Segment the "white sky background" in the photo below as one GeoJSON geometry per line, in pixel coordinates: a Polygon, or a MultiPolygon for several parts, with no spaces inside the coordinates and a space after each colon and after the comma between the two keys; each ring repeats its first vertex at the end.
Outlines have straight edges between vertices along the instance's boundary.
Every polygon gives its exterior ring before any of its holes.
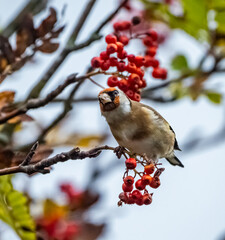
{"type": "MultiPolygon", "coordinates": [[[[103,198],[91,211],[90,218],[100,222],[105,220],[108,224],[105,234],[100,238],[105,240],[116,239],[127,239],[132,240],[141,239],[168,240],[197,240],[201,239],[208,240],[218,240],[225,231],[225,192],[224,188],[225,176],[225,142],[215,147],[196,151],[190,154],[178,153],[179,159],[186,165],[184,169],[172,166],[164,162],[166,169],[161,178],[162,186],[155,191],[152,206],[129,206],[117,207],[118,195],[121,191],[122,177],[125,167],[118,168],[106,175],[96,183],[96,189],[103,194],[103,198]]],[[[193,136],[195,132],[201,132],[203,136],[207,136],[219,129],[225,117],[224,104],[218,106],[211,103],[206,99],[202,97],[193,103],[190,99],[184,99],[171,104],[158,104],[151,102],[146,102],[162,114],[168,121],[176,132],[178,140],[181,146],[188,136],[193,136]]],[[[23,175],[18,176],[16,184],[19,189],[26,183],[30,182],[32,194],[40,199],[57,195],[57,186],[63,180],[69,180],[80,186],[85,186],[88,166],[94,163],[93,158],[83,161],[74,161],[58,164],[50,174],[44,176],[39,175],[29,179],[23,175]]],[[[51,61],[59,52],[48,56],[39,53],[35,58],[35,64],[28,63],[27,67],[8,78],[1,86],[1,90],[12,89],[18,90],[17,99],[28,93],[33,84],[49,65],[51,61]]],[[[169,58],[179,52],[185,53],[193,66],[201,57],[204,52],[204,47],[188,36],[180,32],[175,32],[167,43],[160,50],[158,56],[165,67],[169,62],[169,58]]],[[[92,56],[98,55],[105,45],[101,41],[88,48],[71,55],[56,73],[43,93],[44,94],[58,84],[71,73],[84,71],[92,56]]],[[[91,133],[103,132],[107,126],[99,111],[97,103],[79,105],[72,111],[75,115],[79,113],[80,117],[71,122],[69,131],[91,133]]],[[[99,22],[115,8],[117,1],[109,0],[99,0],[91,14],[78,40],[87,39],[90,33],[99,22]]],[[[63,21],[68,25],[61,37],[64,42],[74,22],[76,22],[82,9],[87,1],[79,0],[73,1],[51,0],[50,5],[55,7],[60,11],[65,3],[69,4],[63,21]]],[[[0,26],[4,26],[16,12],[26,1],[10,0],[0,0],[0,26]]],[[[40,120],[44,119],[41,124],[46,126],[60,111],[60,107],[53,105],[47,112],[44,108],[40,111],[31,111],[31,115],[40,120]]],[[[91,88],[92,96],[97,95],[99,89],[89,83],[88,92],[86,83],[78,95],[89,94],[91,88]]],[[[107,153],[100,161],[102,167],[106,166],[111,161],[118,161],[111,153],[107,153]]],[[[3,240],[18,239],[7,232],[3,240]]],[[[219,75],[214,81],[224,80],[224,75],[219,75]]],[[[34,132],[27,132],[29,139],[33,138],[34,132]]],[[[110,32],[111,28],[106,26],[104,33],[110,32]]],[[[36,16],[37,21],[47,14],[36,16]]],[[[109,145],[116,146],[116,142],[112,140],[109,145]]],[[[101,78],[101,83],[105,84],[105,78],[101,78]]],[[[18,135],[18,142],[22,136],[18,135]]],[[[61,96],[66,96],[67,91],[61,96]]],[[[58,149],[59,152],[66,149],[58,149]]]]}

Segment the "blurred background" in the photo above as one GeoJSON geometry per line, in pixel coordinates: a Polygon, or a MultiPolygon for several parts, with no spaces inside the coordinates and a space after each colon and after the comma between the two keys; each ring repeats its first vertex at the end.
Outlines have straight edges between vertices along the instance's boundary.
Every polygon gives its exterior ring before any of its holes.
{"type": "MultiPolygon", "coordinates": [[[[196,1],[180,0],[144,1],[132,0],[99,32],[103,36],[113,32],[112,23],[118,20],[128,20],[137,15],[143,17],[146,25],[155,29],[159,33],[161,41],[157,53],[157,58],[163,67],[168,70],[168,81],[154,79],[147,73],[147,87],[143,91],[142,102],[155,108],[170,124],[176,133],[181,150],[177,155],[184,165],[184,169],[169,165],[164,159],[160,161],[166,169],[161,178],[161,187],[155,191],[153,201],[150,206],[125,205],[117,207],[118,195],[121,191],[122,179],[125,170],[124,159],[118,160],[112,152],[104,152],[97,158],[80,161],[69,161],[55,165],[48,175],[39,174],[29,177],[24,174],[16,174],[12,179],[14,189],[23,192],[30,206],[31,214],[42,230],[50,226],[45,221],[45,217],[57,212],[60,217],[70,221],[72,234],[58,238],[39,237],[42,239],[138,239],[151,238],[156,240],[187,239],[221,240],[225,238],[225,193],[224,189],[225,175],[225,111],[223,98],[225,93],[225,4],[223,0],[202,0],[196,1]],[[71,198],[78,198],[82,195],[86,199],[92,199],[88,204],[79,199],[71,209],[71,198]],[[158,89],[148,90],[168,82],[170,83],[158,89]],[[90,234],[79,234],[83,231],[90,234]]],[[[74,101],[71,110],[52,128],[41,138],[45,140],[43,157],[66,151],[76,146],[86,150],[94,146],[107,144],[116,148],[117,144],[111,135],[107,124],[101,115],[96,96],[101,89],[89,81],[85,81],[76,93],[74,99],[90,98],[90,101],[74,101]]],[[[49,8],[53,7],[57,13],[57,26],[66,25],[57,40],[60,44],[59,48],[50,54],[38,52],[22,67],[5,78],[1,85],[1,91],[15,91],[14,102],[24,101],[33,88],[48,71],[50,67],[60,56],[75,25],[80,19],[88,1],[52,0],[47,2],[41,1],[33,2],[37,10],[33,11],[35,28],[49,15],[49,8]]],[[[40,136],[63,111],[64,103],[74,86],[68,86],[56,100],[43,108],[28,111],[31,121],[20,122],[6,145],[16,149],[28,145],[40,136]]],[[[84,74],[90,65],[91,58],[98,55],[105,47],[104,37],[84,48],[71,52],[56,70],[41,93],[42,98],[66,79],[72,73],[84,74]]],[[[103,20],[117,8],[121,1],[112,1],[96,0],[75,42],[77,45],[87,40],[103,20]]],[[[8,38],[11,45],[15,48],[16,36],[15,32],[6,32],[8,25],[29,2],[25,0],[0,0],[0,28],[4,36],[8,38]]],[[[0,233],[3,240],[29,239],[16,234],[13,227],[1,216],[0,233]]],[[[138,54],[143,51],[143,47],[135,41],[127,48],[130,53],[138,54]]],[[[106,88],[106,75],[93,78],[106,88]]]]}

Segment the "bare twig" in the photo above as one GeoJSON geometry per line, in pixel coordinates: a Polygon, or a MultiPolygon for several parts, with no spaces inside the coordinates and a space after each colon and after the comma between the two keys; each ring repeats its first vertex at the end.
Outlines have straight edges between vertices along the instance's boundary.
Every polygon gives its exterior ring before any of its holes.
{"type": "Polygon", "coordinates": [[[28,97],[28,99],[38,97],[40,93],[47,83],[52,76],[58,68],[61,65],[68,55],[70,53],[86,47],[90,45],[93,42],[100,39],[102,37],[98,34],[104,26],[113,18],[126,3],[129,0],[123,0],[121,4],[105,19],[104,19],[96,29],[90,36],[90,38],[85,41],[84,42],[77,45],[75,43],[79,33],[85,22],[95,2],[96,1],[90,0],[87,5],[84,11],[80,20],[74,29],[65,47],[59,56],[43,76],[39,82],[34,86],[30,93],[28,97]]]}
{"type": "MultiPolygon", "coordinates": [[[[54,156],[50,158],[44,159],[37,163],[33,164],[25,164],[27,165],[22,164],[18,166],[6,168],[0,170],[0,176],[5,175],[17,173],[24,173],[28,174],[39,173],[45,174],[50,172],[50,171],[49,167],[60,162],[64,162],[70,160],[82,160],[86,158],[94,158],[98,156],[103,150],[114,150],[114,148],[106,145],[105,146],[97,147],[87,151],[82,151],[78,148],[75,148],[67,152],[63,152],[54,156]]],[[[34,152],[32,149],[29,153],[34,152]]],[[[26,156],[26,159],[22,162],[25,162],[27,158],[26,156]]]]}
{"type": "Polygon", "coordinates": [[[99,72],[93,72],[77,77],[77,74],[74,74],[70,75],[64,83],[60,85],[54,90],[48,94],[45,98],[41,99],[37,98],[38,99],[31,99],[27,101],[27,102],[17,109],[7,114],[6,116],[0,117],[0,124],[2,124],[14,117],[17,116],[21,115],[27,112],[28,110],[33,109],[34,109],[45,106],[61,93],[66,87],[73,83],[82,81],[91,76],[96,75],[101,73],[99,72]]]}
{"type": "Polygon", "coordinates": [[[32,147],[30,151],[24,160],[20,165],[21,166],[25,166],[29,164],[30,164],[30,162],[32,159],[34,155],[36,150],[38,147],[39,143],[37,141],[32,147]]]}

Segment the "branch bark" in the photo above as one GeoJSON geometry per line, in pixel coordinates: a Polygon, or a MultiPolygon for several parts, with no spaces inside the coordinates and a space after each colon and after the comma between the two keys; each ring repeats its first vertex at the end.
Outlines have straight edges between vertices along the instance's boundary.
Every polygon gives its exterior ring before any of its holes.
{"type": "Polygon", "coordinates": [[[50,167],[60,162],[64,162],[70,160],[82,160],[86,158],[94,158],[98,156],[103,150],[116,150],[112,147],[110,147],[106,145],[104,146],[96,147],[90,150],[86,151],[82,151],[78,148],[74,148],[71,150],[67,152],[63,152],[54,156],[50,158],[44,159],[34,164],[30,164],[30,161],[34,154],[34,153],[37,143],[35,143],[35,144],[31,149],[24,161],[18,166],[11,167],[2,169],[0,169],[0,176],[18,173],[25,173],[29,175],[36,173],[40,173],[45,174],[50,173],[50,167]],[[26,160],[29,158],[29,161],[26,160]]]}

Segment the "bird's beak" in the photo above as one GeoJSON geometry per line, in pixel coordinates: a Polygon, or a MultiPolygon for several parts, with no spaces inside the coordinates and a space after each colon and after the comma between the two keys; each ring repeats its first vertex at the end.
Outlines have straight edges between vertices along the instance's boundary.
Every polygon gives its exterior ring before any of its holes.
{"type": "Polygon", "coordinates": [[[109,95],[105,93],[99,95],[99,98],[100,104],[101,102],[104,106],[106,103],[111,103],[112,101],[109,95]]]}

